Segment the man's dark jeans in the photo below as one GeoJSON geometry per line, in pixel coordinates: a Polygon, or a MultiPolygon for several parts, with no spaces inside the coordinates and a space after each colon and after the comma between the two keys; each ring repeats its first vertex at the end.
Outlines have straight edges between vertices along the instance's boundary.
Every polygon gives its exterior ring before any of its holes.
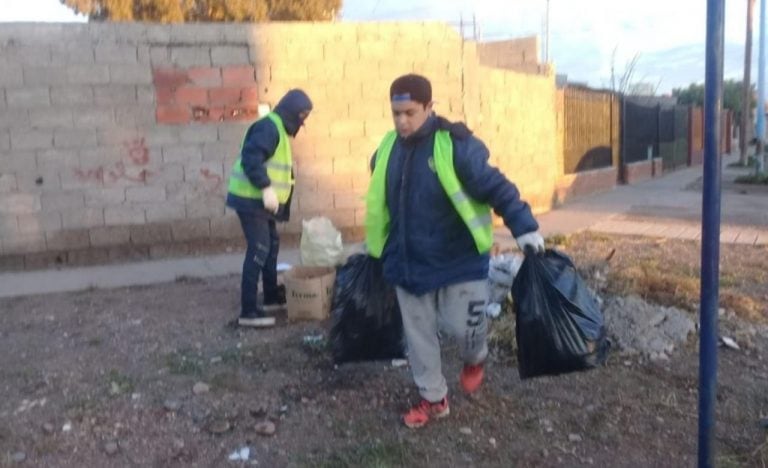
{"type": "Polygon", "coordinates": [[[260,213],[251,213],[238,211],[237,213],[247,242],[247,248],[243,264],[241,288],[241,315],[256,312],[260,315],[264,315],[261,308],[257,303],[259,277],[263,273],[264,303],[273,303],[277,301],[278,294],[277,275],[276,267],[279,248],[279,237],[276,227],[276,222],[260,213]]]}

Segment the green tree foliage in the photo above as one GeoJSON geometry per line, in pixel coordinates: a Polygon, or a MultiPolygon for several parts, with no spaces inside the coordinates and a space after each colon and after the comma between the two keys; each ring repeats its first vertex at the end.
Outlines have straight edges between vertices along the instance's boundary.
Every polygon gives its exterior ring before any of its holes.
{"type": "Polygon", "coordinates": [[[198,22],[256,22],[273,20],[278,21],[328,21],[335,18],[341,7],[342,0],[59,0],[78,13],[86,15],[93,21],[137,21],[167,23],[198,22]]]}
{"type": "MultiPolygon", "coordinates": [[[[731,79],[724,81],[723,94],[723,107],[731,110],[738,114],[741,112],[743,95],[742,82],[731,79]]],[[[686,88],[677,88],[672,91],[673,96],[677,97],[680,104],[685,104],[703,106],[704,102],[705,91],[704,84],[697,84],[693,83],[686,88]]],[[[753,98],[751,105],[752,108],[756,107],[756,103],[753,98]]],[[[754,97],[754,86],[752,86],[753,90],[754,97]]]]}

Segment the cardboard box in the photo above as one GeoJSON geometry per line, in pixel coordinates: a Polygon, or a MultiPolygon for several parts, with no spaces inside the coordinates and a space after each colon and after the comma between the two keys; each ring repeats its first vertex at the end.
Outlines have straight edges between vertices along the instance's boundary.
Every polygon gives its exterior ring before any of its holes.
{"type": "Polygon", "coordinates": [[[333,295],[336,271],[334,267],[319,267],[295,266],[290,270],[286,272],[284,278],[286,290],[287,316],[288,320],[323,320],[329,317],[333,295]]]}

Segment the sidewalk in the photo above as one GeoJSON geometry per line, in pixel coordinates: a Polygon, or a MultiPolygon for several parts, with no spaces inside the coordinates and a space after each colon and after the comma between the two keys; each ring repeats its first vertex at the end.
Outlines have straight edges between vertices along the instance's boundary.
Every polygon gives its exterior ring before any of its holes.
{"type": "MultiPolygon", "coordinates": [[[[631,186],[620,186],[609,192],[589,196],[538,216],[543,235],[568,234],[585,230],[608,233],[641,235],[685,239],[699,239],[701,232],[701,191],[695,188],[702,173],[701,166],[673,172],[662,177],[631,186]]],[[[8,297],[69,291],[154,284],[174,281],[180,277],[209,277],[241,273],[242,253],[232,254],[69,269],[6,273],[0,274],[0,297],[8,297]]],[[[768,245],[768,191],[757,189],[742,193],[738,190],[723,188],[721,207],[722,217],[721,242],[757,245],[768,245]]],[[[723,186],[745,170],[726,167],[735,158],[726,158],[723,170],[723,186]]],[[[298,264],[299,252],[295,249],[281,249],[279,261],[291,264],[298,264]]],[[[496,231],[497,241],[503,244],[514,243],[511,235],[505,228],[496,231]]],[[[354,249],[357,245],[348,245],[347,249],[354,249]]]]}
{"type": "MultiPolygon", "coordinates": [[[[546,236],[557,233],[566,234],[583,230],[606,233],[640,235],[678,239],[697,240],[701,235],[701,221],[702,199],[701,186],[702,166],[672,172],[662,177],[631,186],[620,186],[610,192],[589,196],[539,216],[542,231],[546,236]]],[[[737,161],[736,157],[726,157],[723,168],[723,188],[721,198],[721,242],[754,245],[768,245],[768,191],[760,187],[750,188],[734,187],[733,181],[737,176],[750,172],[746,169],[726,167],[730,162],[737,161]]]]}

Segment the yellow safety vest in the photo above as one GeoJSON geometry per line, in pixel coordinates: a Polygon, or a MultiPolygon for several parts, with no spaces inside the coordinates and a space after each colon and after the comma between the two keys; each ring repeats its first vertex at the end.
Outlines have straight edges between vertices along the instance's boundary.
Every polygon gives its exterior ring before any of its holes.
{"type": "MultiPolygon", "coordinates": [[[[272,112],[263,118],[269,118],[276,126],[278,130],[279,140],[275,153],[266,163],[267,174],[281,204],[285,204],[289,199],[294,182],[292,174],[292,154],[287,133],[281,118],[276,113],[272,112]]],[[[251,183],[244,171],[240,156],[235,162],[230,176],[228,189],[229,193],[243,198],[256,199],[262,199],[262,191],[251,183]]],[[[244,139],[241,149],[245,143],[244,139]]]]}
{"type": "MultiPolygon", "coordinates": [[[[485,253],[489,251],[493,242],[492,220],[490,207],[471,198],[465,191],[455,171],[453,160],[453,144],[449,132],[445,130],[438,130],[435,135],[433,154],[438,179],[457,212],[469,230],[473,238],[478,252],[485,253]]],[[[395,131],[391,131],[386,134],[377,151],[372,179],[366,198],[366,216],[365,220],[366,244],[369,254],[376,258],[380,258],[389,234],[390,216],[386,201],[386,178],[388,163],[397,135],[395,131]]]]}

